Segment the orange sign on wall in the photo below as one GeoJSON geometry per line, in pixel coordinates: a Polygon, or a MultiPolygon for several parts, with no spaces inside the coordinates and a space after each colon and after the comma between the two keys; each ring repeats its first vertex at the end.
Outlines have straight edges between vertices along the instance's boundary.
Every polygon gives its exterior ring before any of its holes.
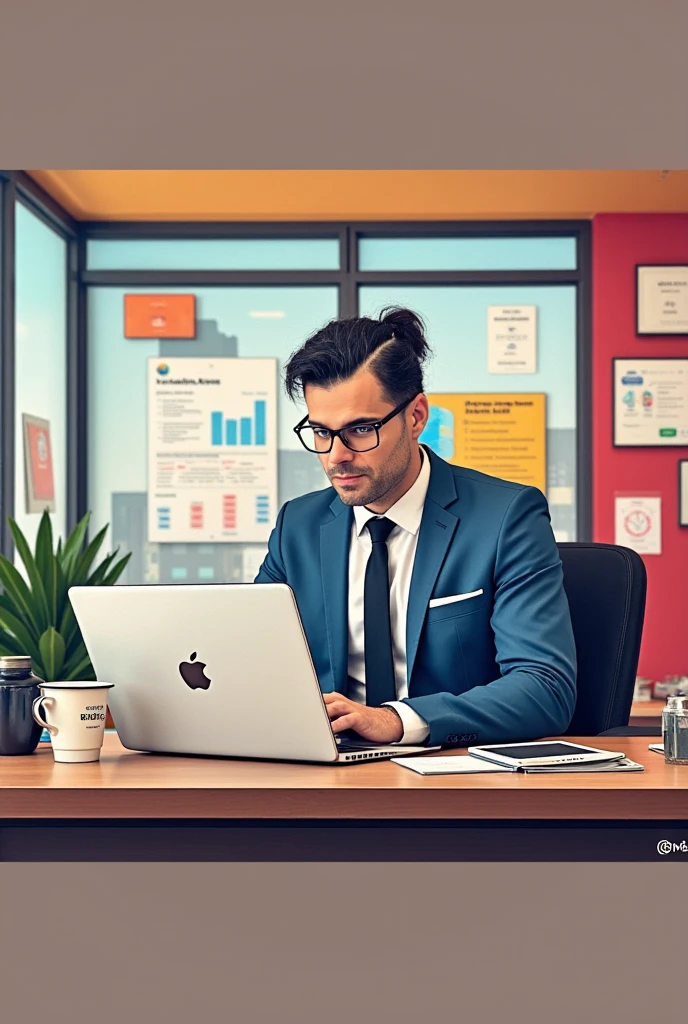
{"type": "Polygon", "coordinates": [[[124,336],[128,339],[168,338],[181,339],[193,339],[196,335],[195,308],[195,296],[191,294],[165,295],[152,295],[128,294],[124,297],[124,336]]]}

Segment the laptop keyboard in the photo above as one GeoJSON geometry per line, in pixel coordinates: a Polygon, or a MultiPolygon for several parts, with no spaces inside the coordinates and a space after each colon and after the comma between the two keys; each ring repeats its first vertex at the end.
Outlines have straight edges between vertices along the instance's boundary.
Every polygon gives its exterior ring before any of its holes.
{"type": "Polygon", "coordinates": [[[336,739],[337,746],[340,751],[348,753],[351,752],[364,751],[381,747],[387,745],[385,744],[362,740],[350,739],[343,737],[337,736],[336,739]]]}

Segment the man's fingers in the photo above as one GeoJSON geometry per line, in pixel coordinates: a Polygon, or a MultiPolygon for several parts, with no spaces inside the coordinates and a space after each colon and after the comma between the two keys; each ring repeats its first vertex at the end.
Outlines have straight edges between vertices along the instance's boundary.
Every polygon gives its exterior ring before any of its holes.
{"type": "Polygon", "coordinates": [[[345,714],[348,714],[352,712],[350,705],[346,702],[340,700],[331,702],[326,705],[326,709],[330,718],[333,719],[345,714]]]}
{"type": "Polygon", "coordinates": [[[349,708],[353,704],[353,700],[350,700],[341,693],[333,692],[335,693],[326,693],[322,694],[322,699],[324,699],[327,705],[333,705],[333,703],[339,703],[343,707],[349,708]]]}
{"type": "Polygon", "coordinates": [[[345,714],[330,723],[334,733],[338,733],[350,729],[355,729],[355,725],[359,720],[359,716],[355,713],[348,713],[350,714],[345,714]]]}

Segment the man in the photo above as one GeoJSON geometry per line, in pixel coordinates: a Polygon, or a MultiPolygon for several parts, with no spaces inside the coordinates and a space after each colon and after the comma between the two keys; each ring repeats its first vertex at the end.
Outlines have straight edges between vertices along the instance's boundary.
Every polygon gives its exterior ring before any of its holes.
{"type": "Polygon", "coordinates": [[[451,465],[417,442],[429,418],[421,365],[429,352],[420,318],[409,310],[392,309],[378,319],[334,321],[312,336],[287,364],[285,376],[289,396],[303,395],[309,413],[295,429],[305,447],[318,457],[333,487],[288,501],[280,511],[256,583],[287,582],[294,592],[334,732],[353,730],[367,741],[454,745],[531,740],[566,731],[575,705],[575,648],[560,559],[551,528],[546,498],[538,490],[451,465]]]}

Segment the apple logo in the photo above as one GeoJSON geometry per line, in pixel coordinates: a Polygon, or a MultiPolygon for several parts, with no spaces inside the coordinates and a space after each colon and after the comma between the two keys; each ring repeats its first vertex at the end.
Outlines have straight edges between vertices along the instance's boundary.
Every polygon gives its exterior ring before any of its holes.
{"type": "Polygon", "coordinates": [[[184,682],[192,689],[202,689],[207,690],[211,683],[211,679],[206,676],[204,672],[206,664],[195,660],[197,656],[195,651],[190,657],[190,661],[180,663],[179,668],[180,674],[184,682]]]}

